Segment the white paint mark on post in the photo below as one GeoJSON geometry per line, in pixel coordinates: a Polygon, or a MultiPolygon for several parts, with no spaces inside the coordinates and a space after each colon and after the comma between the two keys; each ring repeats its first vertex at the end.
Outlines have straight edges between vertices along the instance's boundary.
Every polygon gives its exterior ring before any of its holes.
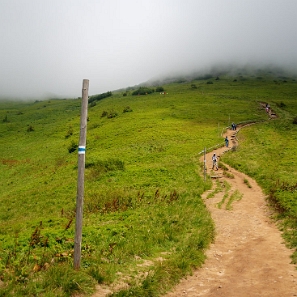
{"type": "Polygon", "coordinates": [[[84,146],[79,146],[78,149],[78,154],[85,154],[86,150],[86,147],[84,146]]]}

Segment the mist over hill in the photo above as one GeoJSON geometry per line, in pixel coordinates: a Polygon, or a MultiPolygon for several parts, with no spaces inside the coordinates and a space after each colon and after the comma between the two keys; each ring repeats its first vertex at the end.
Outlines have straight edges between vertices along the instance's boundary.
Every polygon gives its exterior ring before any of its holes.
{"type": "Polygon", "coordinates": [[[208,74],[221,75],[226,67],[231,69],[238,65],[256,65],[256,69],[265,65],[275,64],[292,71],[297,70],[297,40],[293,32],[297,25],[296,11],[297,7],[297,0],[251,0],[247,1],[189,0],[151,0],[101,1],[91,0],[37,1],[1,0],[0,29],[2,39],[0,61],[0,97],[43,100],[50,98],[76,98],[80,96],[82,79],[90,79],[90,94],[97,94],[122,88],[150,80],[155,81],[180,77],[198,77],[208,74]]]}
{"type": "Polygon", "coordinates": [[[296,77],[296,74],[289,70],[284,69],[280,67],[270,65],[270,66],[259,67],[253,66],[244,66],[240,67],[228,66],[223,67],[217,66],[212,67],[208,70],[200,71],[196,71],[189,73],[174,74],[166,77],[162,77],[155,79],[151,79],[146,83],[152,85],[165,84],[184,80],[187,81],[196,80],[200,80],[214,78],[222,76],[229,76],[233,77],[240,76],[269,76],[277,78],[296,77]]]}
{"type": "Polygon", "coordinates": [[[147,81],[125,88],[118,89],[117,91],[121,91],[127,89],[131,89],[136,88],[142,86],[158,86],[178,82],[189,82],[195,80],[199,80],[216,79],[222,76],[227,76],[236,78],[238,77],[242,78],[247,77],[270,77],[277,80],[284,80],[288,79],[297,80],[297,68],[296,71],[284,67],[271,64],[267,65],[255,65],[251,64],[245,65],[236,65],[231,63],[227,65],[216,65],[193,71],[174,72],[170,74],[164,75],[157,75],[147,81]]]}

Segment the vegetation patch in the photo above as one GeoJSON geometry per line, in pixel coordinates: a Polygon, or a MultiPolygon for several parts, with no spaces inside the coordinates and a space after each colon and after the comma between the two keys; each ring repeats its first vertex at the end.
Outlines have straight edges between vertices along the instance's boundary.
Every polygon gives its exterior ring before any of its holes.
{"type": "Polygon", "coordinates": [[[226,205],[226,209],[228,210],[232,210],[232,203],[235,201],[240,201],[242,198],[243,194],[242,194],[237,190],[233,193],[232,193],[226,205]]]}
{"type": "MultiPolygon", "coordinates": [[[[89,97],[88,102],[89,104],[96,103],[96,101],[99,101],[105,98],[111,97],[112,96],[112,92],[110,91],[108,92],[107,92],[95,95],[89,97]]],[[[95,106],[94,104],[93,106],[95,106]]]]}
{"type": "MultiPolygon", "coordinates": [[[[205,148],[212,148],[223,142],[221,138],[222,127],[228,127],[230,122],[263,121],[258,124],[242,129],[238,135],[240,144],[236,150],[222,156],[223,161],[255,178],[279,210],[277,217],[280,221],[288,244],[296,250],[297,210],[295,201],[296,167],[296,125],[292,122],[297,113],[296,96],[296,82],[287,78],[287,83],[275,83],[275,76],[261,74],[262,80],[247,76],[233,84],[234,77],[222,76],[212,84],[206,84],[213,76],[183,79],[162,86],[169,94],[161,97],[159,92],[143,92],[151,95],[142,100],[136,96],[124,96],[120,91],[91,102],[97,103],[89,110],[87,141],[81,270],[73,271],[75,201],[77,190],[77,155],[69,152],[76,152],[79,135],[81,101],[77,99],[22,102],[0,102],[1,171],[0,236],[0,296],[59,296],[90,295],[97,283],[112,287],[123,284],[117,296],[157,296],[166,292],[184,276],[191,274],[192,270],[202,264],[205,258],[205,251],[214,237],[214,228],[212,220],[201,198],[202,193],[211,188],[211,180],[202,178],[197,154],[205,148]],[[277,120],[268,120],[267,114],[259,106],[259,101],[269,103],[278,116],[277,120]],[[111,111],[122,111],[125,106],[133,106],[133,112],[118,113],[110,120],[106,120],[111,111]],[[26,131],[30,124],[35,132],[26,131]],[[281,107],[276,104],[282,102],[287,106],[281,107]]],[[[226,190],[227,185],[220,185],[220,191],[227,193],[224,204],[230,207],[241,196],[226,190]]]]}
{"type": "Polygon", "coordinates": [[[132,92],[133,97],[134,96],[143,95],[147,95],[153,93],[154,93],[155,90],[147,87],[139,87],[138,89],[132,92]]]}
{"type": "Polygon", "coordinates": [[[249,187],[247,188],[252,188],[252,187],[249,182],[248,179],[244,178],[244,183],[249,187]]]}

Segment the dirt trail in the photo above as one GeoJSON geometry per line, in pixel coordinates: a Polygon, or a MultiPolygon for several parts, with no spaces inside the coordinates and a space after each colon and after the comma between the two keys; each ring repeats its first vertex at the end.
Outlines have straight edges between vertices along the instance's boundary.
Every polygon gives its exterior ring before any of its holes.
{"type": "MultiPolygon", "coordinates": [[[[238,190],[242,195],[242,199],[232,203],[233,210],[226,210],[224,206],[218,208],[217,204],[222,200],[224,192],[217,193],[213,198],[206,198],[209,193],[204,193],[203,198],[211,214],[216,226],[216,236],[214,242],[206,253],[207,259],[202,268],[194,272],[192,276],[182,280],[172,291],[165,295],[166,297],[187,296],[204,296],[211,297],[218,296],[231,297],[262,296],[276,297],[297,296],[297,272],[295,266],[291,264],[290,256],[293,252],[285,247],[280,233],[270,218],[269,209],[266,204],[265,197],[261,189],[254,180],[230,167],[228,171],[234,178],[223,177],[222,170],[214,171],[214,174],[220,182],[226,181],[231,186],[230,193],[238,190]],[[244,182],[244,178],[251,184],[251,189],[244,182]]],[[[237,144],[236,131],[228,130],[225,135],[234,140],[229,142],[229,148],[224,147],[216,150],[217,155],[221,155],[233,146],[237,144]]],[[[206,154],[206,163],[207,173],[211,171],[212,164],[211,157],[213,152],[206,154]]]]}

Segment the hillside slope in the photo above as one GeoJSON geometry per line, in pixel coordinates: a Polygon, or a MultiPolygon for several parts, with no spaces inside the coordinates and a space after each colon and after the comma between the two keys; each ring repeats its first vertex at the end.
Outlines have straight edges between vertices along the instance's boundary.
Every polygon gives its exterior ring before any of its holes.
{"type": "MultiPolygon", "coordinates": [[[[211,188],[211,179],[204,181],[198,152],[222,142],[221,131],[232,122],[262,121],[253,135],[260,137],[262,146],[254,145],[256,158],[241,159],[246,146],[235,152],[236,157],[230,160],[224,156],[229,164],[239,159],[243,170],[249,169],[251,175],[258,176],[260,180],[270,175],[269,166],[259,166],[258,160],[268,159],[274,144],[270,141],[277,135],[282,136],[294,151],[295,140],[280,133],[284,128],[292,137],[296,125],[292,124],[296,102],[296,81],[292,78],[262,77],[244,76],[239,74],[235,77],[218,77],[176,82],[163,86],[166,94],[154,93],[141,96],[132,96],[132,90],[118,92],[89,106],[87,140],[83,237],[82,252],[82,268],[78,271],[73,271],[74,211],[75,207],[77,175],[77,154],[76,149],[79,133],[80,100],[51,100],[31,102],[0,102],[0,148],[2,153],[0,161],[1,176],[0,213],[0,261],[1,293],[10,296],[68,296],[75,293],[91,294],[97,282],[115,291],[122,290],[131,295],[145,296],[151,292],[162,294],[204,262],[206,250],[214,237],[214,224],[201,197],[203,192],[211,188]],[[268,102],[281,114],[276,124],[267,120],[267,116],[259,106],[259,102],[268,102]]],[[[282,176],[288,176],[284,164],[289,161],[286,151],[281,160],[277,154],[272,155],[282,169],[282,176]]],[[[282,207],[289,205],[293,213],[292,199],[282,196],[282,207]]],[[[266,183],[265,192],[272,188],[272,183],[266,183]]],[[[249,127],[243,135],[248,139],[249,127]]]]}

